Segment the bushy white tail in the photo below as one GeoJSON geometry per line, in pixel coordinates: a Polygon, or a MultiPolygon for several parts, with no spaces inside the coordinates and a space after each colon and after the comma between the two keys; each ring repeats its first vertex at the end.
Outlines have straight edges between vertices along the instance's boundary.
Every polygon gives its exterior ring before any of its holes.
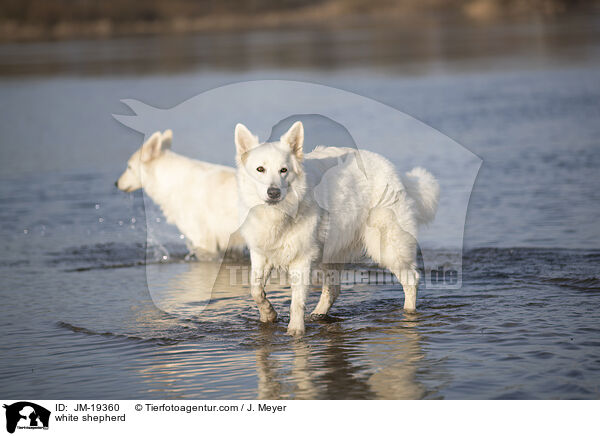
{"type": "Polygon", "coordinates": [[[402,181],[409,196],[415,201],[417,208],[417,218],[420,224],[424,224],[433,220],[437,211],[439,195],[439,184],[433,175],[422,167],[416,167],[402,177],[402,181]]]}

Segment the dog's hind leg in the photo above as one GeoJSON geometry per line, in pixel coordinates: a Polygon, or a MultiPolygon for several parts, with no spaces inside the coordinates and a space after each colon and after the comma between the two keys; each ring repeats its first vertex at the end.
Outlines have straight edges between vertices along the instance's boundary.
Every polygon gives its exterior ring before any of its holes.
{"type": "Polygon", "coordinates": [[[409,313],[414,313],[416,310],[417,291],[419,279],[419,274],[413,266],[409,268],[401,269],[395,271],[392,270],[401,283],[405,294],[404,310],[409,313]]]}
{"type": "Polygon", "coordinates": [[[391,271],[402,285],[405,295],[404,310],[408,312],[415,312],[419,274],[416,268],[416,240],[412,234],[404,230],[400,225],[393,210],[386,208],[375,208],[370,211],[368,225],[365,231],[365,242],[367,253],[374,260],[391,271]]]}
{"type": "Polygon", "coordinates": [[[341,286],[340,281],[340,273],[343,265],[339,264],[330,264],[326,265],[323,265],[323,275],[324,273],[322,291],[319,302],[314,310],[311,314],[311,318],[317,318],[326,315],[333,304],[339,295],[341,286]]]}
{"type": "Polygon", "coordinates": [[[268,300],[264,289],[272,269],[272,267],[264,256],[252,251],[251,253],[251,294],[258,307],[260,315],[260,321],[265,323],[269,322],[273,322],[277,319],[277,314],[268,300]]]}

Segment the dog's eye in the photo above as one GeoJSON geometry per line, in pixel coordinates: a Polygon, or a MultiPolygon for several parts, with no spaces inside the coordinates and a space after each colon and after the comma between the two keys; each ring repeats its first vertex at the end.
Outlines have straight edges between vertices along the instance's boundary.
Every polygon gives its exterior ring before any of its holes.
{"type": "Polygon", "coordinates": [[[256,168],[257,171],[261,173],[265,172],[265,171],[264,167],[260,166],[256,168]]]}
{"type": "Polygon", "coordinates": [[[285,173],[287,172],[287,168],[281,168],[280,171],[280,173],[285,173]]]}

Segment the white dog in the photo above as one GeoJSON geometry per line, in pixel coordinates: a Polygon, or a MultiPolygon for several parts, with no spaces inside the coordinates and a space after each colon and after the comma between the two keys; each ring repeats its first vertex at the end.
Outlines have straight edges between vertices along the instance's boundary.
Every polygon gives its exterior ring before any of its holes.
{"type": "Polygon", "coordinates": [[[311,265],[316,264],[325,272],[321,296],[313,316],[325,315],[339,294],[339,271],[343,263],[361,260],[365,255],[393,272],[403,286],[405,296],[404,309],[409,312],[415,311],[419,275],[416,269],[416,236],[418,224],[433,220],[437,207],[439,185],[432,175],[422,168],[415,168],[401,180],[391,163],[378,154],[348,148],[320,147],[303,157],[304,126],[298,121],[277,142],[261,143],[245,126],[237,124],[235,134],[238,189],[240,198],[241,232],[250,250],[251,262],[251,294],[259,309],[261,322],[274,322],[277,315],[265,294],[264,288],[272,268],[288,269],[292,291],[288,335],[302,335],[305,330],[304,318],[305,304],[311,278],[311,265]]]}
{"type": "Polygon", "coordinates": [[[115,184],[121,191],[130,192],[143,188],[153,201],[159,205],[168,222],[174,224],[188,240],[188,246],[198,254],[210,254],[223,253],[228,247],[236,251],[241,251],[244,246],[243,240],[235,233],[238,227],[238,199],[235,172],[233,168],[204,162],[188,158],[171,151],[172,131],[167,129],[163,134],[156,132],[129,158],[127,168],[115,184]]]}

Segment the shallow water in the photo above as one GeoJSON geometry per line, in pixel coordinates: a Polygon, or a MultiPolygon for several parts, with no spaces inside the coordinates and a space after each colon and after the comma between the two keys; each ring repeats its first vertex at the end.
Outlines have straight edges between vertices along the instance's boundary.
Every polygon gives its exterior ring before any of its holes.
{"type": "MultiPolygon", "coordinates": [[[[466,252],[461,290],[421,290],[418,314],[403,314],[401,290],[397,286],[347,285],[327,320],[307,322],[307,335],[298,341],[285,335],[289,302],[288,287],[271,286],[268,293],[281,318],[274,326],[261,326],[246,286],[230,286],[224,274],[214,287],[209,305],[204,308],[206,288],[198,286],[207,269],[220,266],[176,258],[170,263],[148,265],[165,278],[165,293],[159,297],[162,305],[178,314],[173,315],[156,308],[145,286],[144,248],[137,243],[111,242],[41,252],[38,259],[22,259],[3,264],[5,293],[12,299],[2,309],[3,344],[2,393],[4,397],[65,398],[170,398],[174,399],[281,398],[597,398],[599,386],[600,342],[600,279],[598,275],[599,250],[473,248],[466,252]]],[[[308,306],[314,306],[319,295],[312,291],[308,306]]]]}
{"type": "MultiPolygon", "coordinates": [[[[5,302],[0,309],[0,398],[171,398],[175,399],[272,398],[598,398],[600,393],[600,229],[597,223],[599,194],[597,169],[600,165],[600,90],[597,40],[582,37],[586,44],[549,44],[554,49],[533,51],[534,65],[521,52],[505,59],[504,68],[481,68],[482,59],[444,59],[434,67],[418,58],[411,64],[424,74],[403,74],[403,68],[350,70],[343,61],[336,72],[314,67],[244,71],[189,70],[174,75],[116,76],[8,78],[0,82],[0,95],[12,104],[0,107],[2,132],[0,202],[0,292],[5,302]],[[109,117],[111,113],[124,113],[121,98],[136,98],[166,108],[215,85],[258,78],[291,78],[327,84],[375,98],[419,118],[478,154],[484,162],[474,187],[467,217],[461,289],[420,289],[418,314],[404,314],[402,290],[396,285],[346,284],[328,319],[307,322],[307,335],[298,341],[285,336],[290,294],[286,286],[271,286],[268,293],[281,318],[274,326],[261,326],[245,284],[233,285],[222,274],[213,290],[201,280],[219,264],[185,260],[185,245],[151,238],[146,248],[146,213],[141,193],[123,194],[112,185],[141,138],[109,117]],[[154,283],[152,296],[147,287],[148,276],[154,283]]],[[[232,164],[231,148],[215,150],[215,161],[232,164]]],[[[177,231],[155,221],[153,225],[177,237],[177,231]]],[[[309,307],[315,306],[319,292],[311,292],[309,307]]],[[[597,28],[588,23],[588,37],[597,28]]]]}

